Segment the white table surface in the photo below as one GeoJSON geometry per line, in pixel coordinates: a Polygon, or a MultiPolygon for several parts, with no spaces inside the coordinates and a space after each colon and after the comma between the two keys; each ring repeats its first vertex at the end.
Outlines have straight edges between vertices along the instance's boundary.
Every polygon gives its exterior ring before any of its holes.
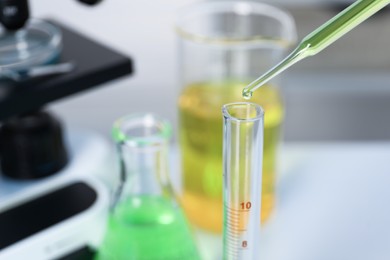
{"type": "MultiPolygon", "coordinates": [[[[264,260],[390,260],[390,142],[377,143],[333,143],[287,144],[282,147],[282,151],[280,173],[278,177],[278,204],[274,214],[268,223],[263,226],[261,240],[259,244],[262,250],[258,259],[264,260]]],[[[204,260],[214,260],[221,259],[221,236],[209,234],[198,230],[196,234],[202,254],[204,260]]],[[[180,180],[176,174],[173,179],[176,187],[180,180]]]]}
{"type": "MultiPolygon", "coordinates": [[[[281,167],[278,183],[278,203],[276,211],[269,222],[263,226],[260,244],[262,252],[258,259],[265,260],[379,260],[390,259],[390,142],[379,142],[377,143],[330,143],[288,144],[282,148],[281,167]]],[[[198,238],[204,259],[219,259],[221,247],[220,237],[198,232],[198,238]]]]}

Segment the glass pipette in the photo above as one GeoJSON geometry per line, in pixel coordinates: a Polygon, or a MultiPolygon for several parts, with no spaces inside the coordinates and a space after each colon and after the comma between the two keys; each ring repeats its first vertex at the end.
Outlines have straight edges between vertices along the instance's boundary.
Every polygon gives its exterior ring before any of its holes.
{"type": "Polygon", "coordinates": [[[354,3],[327,22],[305,37],[294,51],[278,64],[263,75],[255,80],[243,89],[243,97],[247,99],[251,98],[253,91],[260,87],[279,74],[297,62],[307,57],[315,55],[327,47],[345,34],[365,20],[390,3],[390,0],[359,0],[354,3]]]}

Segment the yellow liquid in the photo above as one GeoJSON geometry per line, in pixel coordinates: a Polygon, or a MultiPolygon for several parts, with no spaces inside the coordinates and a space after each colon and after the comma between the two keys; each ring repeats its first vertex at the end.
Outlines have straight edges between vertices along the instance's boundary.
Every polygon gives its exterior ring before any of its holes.
{"type": "MultiPolygon", "coordinates": [[[[221,109],[224,104],[241,101],[245,101],[242,97],[242,90],[247,84],[230,80],[223,82],[208,82],[188,85],[182,92],[179,100],[180,140],[182,159],[183,189],[182,204],[187,215],[191,222],[201,228],[215,232],[222,232],[222,150],[223,134],[221,109]]],[[[262,207],[261,218],[262,222],[268,219],[274,207],[275,193],[275,169],[276,149],[278,144],[281,124],[283,117],[283,108],[278,89],[267,84],[254,93],[250,101],[259,104],[265,109],[264,128],[263,180],[262,189],[262,207]]]]}

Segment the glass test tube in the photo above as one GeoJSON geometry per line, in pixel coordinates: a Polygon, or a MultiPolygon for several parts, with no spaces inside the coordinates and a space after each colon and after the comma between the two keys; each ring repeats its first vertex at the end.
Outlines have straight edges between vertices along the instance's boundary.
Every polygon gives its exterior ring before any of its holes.
{"type": "Polygon", "coordinates": [[[224,217],[223,222],[223,260],[251,260],[257,259],[258,255],[257,249],[259,245],[260,227],[262,172],[264,117],[264,110],[258,105],[253,103],[241,102],[224,105],[222,109],[224,121],[223,131],[224,135],[223,146],[223,186],[223,213],[224,217]]]}

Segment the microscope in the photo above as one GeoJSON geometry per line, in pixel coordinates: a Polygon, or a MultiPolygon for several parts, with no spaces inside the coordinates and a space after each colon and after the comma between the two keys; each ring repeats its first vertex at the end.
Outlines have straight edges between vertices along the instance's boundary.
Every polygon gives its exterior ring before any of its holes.
{"type": "MultiPolygon", "coordinates": [[[[28,0],[0,0],[0,22],[6,30],[13,31],[23,28],[30,16],[28,0]]],[[[95,5],[102,1],[100,0],[77,0],[80,2],[89,5],[95,5]]]]}
{"type": "MultiPolygon", "coordinates": [[[[110,149],[104,138],[87,131],[65,131],[62,122],[54,115],[45,109],[48,104],[69,96],[90,90],[104,83],[129,75],[133,72],[132,59],[97,42],[54,20],[43,20],[30,18],[29,4],[27,0],[0,0],[0,234],[0,259],[73,259],[67,256],[78,250],[98,243],[98,237],[102,235],[109,194],[103,184],[91,176],[105,167],[104,163],[110,155],[110,149]]],[[[101,0],[78,0],[78,2],[91,6],[98,4],[101,0]]]]}

